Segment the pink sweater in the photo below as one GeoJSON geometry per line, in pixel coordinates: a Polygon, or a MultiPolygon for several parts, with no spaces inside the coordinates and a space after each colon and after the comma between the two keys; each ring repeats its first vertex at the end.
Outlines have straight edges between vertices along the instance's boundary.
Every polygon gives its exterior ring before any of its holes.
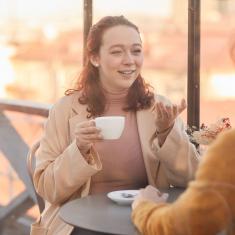
{"type": "Polygon", "coordinates": [[[125,127],[123,132],[121,136],[118,140],[106,140],[96,143],[95,147],[99,154],[102,162],[103,169],[92,177],[90,192],[92,194],[127,189],[137,189],[145,187],[148,183],[147,180],[147,176],[142,154],[141,145],[140,143],[135,112],[126,112],[122,110],[125,100],[127,94],[126,92],[117,94],[111,93],[106,91],[106,95],[108,100],[108,107],[103,116],[116,115],[120,115],[125,116],[125,127]]]}

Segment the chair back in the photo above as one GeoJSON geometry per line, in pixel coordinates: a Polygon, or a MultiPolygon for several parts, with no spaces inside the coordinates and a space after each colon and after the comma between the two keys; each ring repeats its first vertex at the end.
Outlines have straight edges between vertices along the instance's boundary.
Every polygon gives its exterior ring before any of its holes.
{"type": "MultiPolygon", "coordinates": [[[[27,156],[27,167],[30,178],[33,185],[34,185],[33,180],[33,176],[35,167],[36,159],[35,161],[35,156],[36,152],[40,145],[40,143],[38,140],[31,148],[28,153],[27,156]]],[[[44,210],[45,206],[45,202],[41,196],[36,192],[35,187],[34,190],[36,197],[40,213],[44,210]]]]}

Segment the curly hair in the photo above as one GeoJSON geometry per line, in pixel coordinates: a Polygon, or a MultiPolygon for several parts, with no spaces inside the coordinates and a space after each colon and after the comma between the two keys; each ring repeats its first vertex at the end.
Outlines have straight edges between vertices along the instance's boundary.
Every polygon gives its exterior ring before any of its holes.
{"type": "MultiPolygon", "coordinates": [[[[78,101],[81,104],[85,104],[88,106],[87,110],[89,114],[88,117],[94,117],[102,115],[104,113],[106,106],[106,99],[102,89],[99,77],[98,68],[93,65],[90,61],[90,58],[95,55],[98,55],[102,42],[102,38],[105,31],[110,28],[116,26],[123,25],[134,28],[139,34],[139,28],[123,16],[106,16],[99,21],[91,27],[88,35],[86,47],[86,60],[82,71],[77,80],[76,86],[74,89],[70,89],[65,92],[66,96],[76,91],[81,91],[81,95],[78,101]]],[[[145,82],[140,73],[137,78],[129,89],[126,99],[126,105],[123,109],[126,111],[135,111],[149,108],[154,100],[154,95],[151,90],[151,86],[145,82]]]]}

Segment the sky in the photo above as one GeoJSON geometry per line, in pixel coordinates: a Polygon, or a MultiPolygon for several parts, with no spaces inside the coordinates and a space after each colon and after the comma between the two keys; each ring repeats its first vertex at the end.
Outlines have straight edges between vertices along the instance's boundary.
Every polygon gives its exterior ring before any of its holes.
{"type": "MultiPolygon", "coordinates": [[[[18,18],[23,19],[27,19],[36,21],[49,16],[59,15],[62,16],[82,16],[83,4],[83,0],[0,0],[0,19],[18,18]]],[[[93,0],[93,7],[94,15],[97,14],[105,15],[110,14],[119,14],[140,13],[150,15],[154,15],[165,16],[169,14],[171,10],[171,0],[93,0]]]]}

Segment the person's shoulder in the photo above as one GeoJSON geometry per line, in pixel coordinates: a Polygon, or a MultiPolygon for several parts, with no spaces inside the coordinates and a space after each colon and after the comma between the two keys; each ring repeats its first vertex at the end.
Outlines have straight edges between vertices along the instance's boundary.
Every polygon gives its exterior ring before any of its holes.
{"type": "Polygon", "coordinates": [[[69,94],[65,95],[64,96],[60,98],[54,103],[53,108],[54,109],[65,110],[63,111],[68,110],[70,110],[71,109],[74,102],[77,101],[81,93],[80,91],[74,91],[69,94]]]}

